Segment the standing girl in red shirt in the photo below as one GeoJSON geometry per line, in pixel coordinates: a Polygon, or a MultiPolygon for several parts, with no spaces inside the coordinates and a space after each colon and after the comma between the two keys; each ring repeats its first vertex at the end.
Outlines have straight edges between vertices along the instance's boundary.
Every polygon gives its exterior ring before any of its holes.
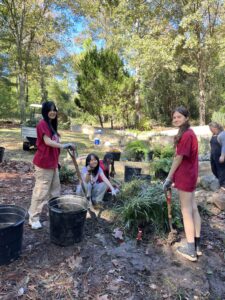
{"type": "Polygon", "coordinates": [[[196,261],[198,256],[202,255],[200,248],[200,239],[201,221],[196,202],[194,198],[194,194],[196,186],[198,174],[198,142],[195,134],[191,128],[190,130],[189,117],[189,113],[187,109],[183,107],[177,107],[173,113],[173,125],[179,128],[177,135],[175,137],[174,142],[176,149],[176,153],[168,176],[163,185],[164,190],[168,190],[174,181],[174,186],[178,189],[179,197],[181,205],[181,209],[183,217],[184,227],[187,243],[186,245],[177,249],[178,253],[191,261],[196,261]]]}
{"type": "Polygon", "coordinates": [[[47,101],[42,104],[42,113],[43,119],[39,121],[39,122],[36,128],[37,130],[37,143],[36,141],[37,149],[33,161],[35,168],[35,186],[33,190],[31,204],[29,210],[29,223],[32,229],[38,229],[42,227],[40,220],[40,214],[44,205],[50,198],[57,197],[60,195],[60,184],[58,168],[60,149],[66,149],[70,148],[75,149],[75,145],[70,143],[66,144],[61,144],[59,138],[60,138],[59,134],[57,130],[58,123],[57,116],[57,109],[53,101],[47,101]]]}

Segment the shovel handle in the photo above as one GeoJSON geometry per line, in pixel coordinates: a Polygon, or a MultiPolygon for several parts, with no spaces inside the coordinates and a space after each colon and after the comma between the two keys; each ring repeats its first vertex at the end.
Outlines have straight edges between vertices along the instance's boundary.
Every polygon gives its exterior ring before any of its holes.
{"type": "Polygon", "coordinates": [[[165,191],[165,195],[167,203],[167,204],[171,204],[172,195],[172,191],[170,187],[169,189],[165,191]]]}
{"type": "Polygon", "coordinates": [[[77,175],[81,185],[81,187],[83,191],[84,195],[86,195],[86,191],[83,181],[79,168],[79,166],[78,166],[75,154],[75,150],[73,149],[67,149],[68,154],[70,155],[74,164],[77,175]]]}

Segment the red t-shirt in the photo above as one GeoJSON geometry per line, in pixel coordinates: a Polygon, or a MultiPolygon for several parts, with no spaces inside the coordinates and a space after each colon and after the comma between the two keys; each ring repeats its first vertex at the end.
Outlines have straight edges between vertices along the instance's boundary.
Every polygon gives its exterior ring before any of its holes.
{"type": "MultiPolygon", "coordinates": [[[[107,168],[107,165],[106,167],[103,161],[104,160],[100,160],[99,163],[100,168],[103,170],[105,176],[109,179],[109,168],[107,168]]],[[[103,182],[103,181],[100,175],[99,175],[98,180],[99,184],[101,182],[103,182]]]]}
{"type": "Polygon", "coordinates": [[[45,169],[54,169],[58,167],[59,154],[60,152],[59,148],[54,148],[49,146],[45,144],[44,139],[43,140],[44,135],[48,136],[51,139],[57,142],[59,142],[59,136],[57,135],[52,135],[52,134],[45,120],[41,119],[43,120],[40,120],[36,128],[37,130],[37,142],[36,140],[37,149],[33,161],[34,164],[39,167],[45,169]]]}
{"type": "Polygon", "coordinates": [[[192,192],[195,190],[197,181],[198,173],[198,143],[197,138],[195,134],[192,129],[188,129],[182,136],[176,148],[176,154],[178,155],[182,155],[183,159],[180,165],[175,172],[173,178],[173,180],[177,189],[182,190],[188,192],[192,192]]]}

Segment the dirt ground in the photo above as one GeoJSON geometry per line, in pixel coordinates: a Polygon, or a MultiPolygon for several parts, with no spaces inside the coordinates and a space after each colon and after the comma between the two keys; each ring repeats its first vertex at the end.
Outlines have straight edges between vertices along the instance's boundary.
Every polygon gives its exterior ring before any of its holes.
{"type": "MultiPolygon", "coordinates": [[[[225,214],[212,207],[212,215],[203,217],[203,245],[204,255],[195,263],[188,262],[180,258],[174,251],[177,245],[169,246],[164,239],[148,236],[139,244],[128,237],[124,237],[124,242],[119,242],[113,235],[114,225],[104,212],[98,222],[88,217],[84,229],[84,237],[81,243],[67,247],[56,246],[50,242],[49,227],[47,208],[43,212],[42,219],[45,228],[37,231],[31,230],[26,220],[24,227],[22,254],[18,260],[6,266],[1,266],[0,285],[0,299],[118,299],[225,299],[225,259],[224,255],[225,231],[225,214]]],[[[28,209],[34,180],[32,165],[24,162],[8,161],[0,164],[0,188],[1,192],[0,203],[15,204],[28,209]]],[[[70,185],[62,185],[62,194],[72,194],[74,187],[70,185]]],[[[205,192],[197,192],[200,200],[207,196],[205,192]]],[[[109,204],[105,204],[106,211],[109,204]]]]}
{"type": "MultiPolygon", "coordinates": [[[[212,192],[200,190],[196,193],[198,202],[209,210],[210,215],[206,214],[204,209],[200,210],[203,220],[202,228],[203,248],[203,256],[198,258],[198,262],[194,263],[184,260],[177,255],[175,250],[179,243],[170,246],[165,239],[153,236],[144,236],[143,241],[139,243],[125,235],[122,242],[114,237],[115,225],[110,217],[109,209],[114,203],[105,201],[105,208],[97,222],[88,215],[85,223],[83,240],[79,243],[68,247],[60,247],[50,242],[48,210],[45,206],[41,219],[44,225],[43,229],[35,231],[31,230],[26,219],[24,226],[22,253],[19,259],[6,266],[0,266],[0,299],[6,300],[19,299],[92,299],[100,300],[123,299],[131,300],[142,299],[196,299],[225,300],[225,213],[221,212],[209,202],[212,192]]],[[[0,164],[0,204],[15,204],[28,209],[34,184],[33,167],[29,162],[13,160],[9,159],[0,164]]],[[[71,184],[62,186],[62,194],[74,194],[74,186],[71,184]]],[[[180,233],[181,243],[183,238],[183,233],[180,233]]]]}

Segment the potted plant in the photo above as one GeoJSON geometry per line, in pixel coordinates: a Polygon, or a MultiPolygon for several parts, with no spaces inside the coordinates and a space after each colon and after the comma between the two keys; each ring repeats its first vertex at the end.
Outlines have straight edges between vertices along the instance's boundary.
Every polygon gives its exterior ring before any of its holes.
{"type": "Polygon", "coordinates": [[[146,159],[149,151],[148,144],[143,141],[135,140],[137,141],[132,141],[127,144],[125,148],[126,155],[128,159],[128,160],[135,161],[142,161],[146,159]]]}
{"type": "Polygon", "coordinates": [[[119,149],[115,148],[114,148],[109,152],[107,152],[108,155],[108,153],[113,155],[114,161],[119,161],[120,160],[121,152],[119,149]]]}

